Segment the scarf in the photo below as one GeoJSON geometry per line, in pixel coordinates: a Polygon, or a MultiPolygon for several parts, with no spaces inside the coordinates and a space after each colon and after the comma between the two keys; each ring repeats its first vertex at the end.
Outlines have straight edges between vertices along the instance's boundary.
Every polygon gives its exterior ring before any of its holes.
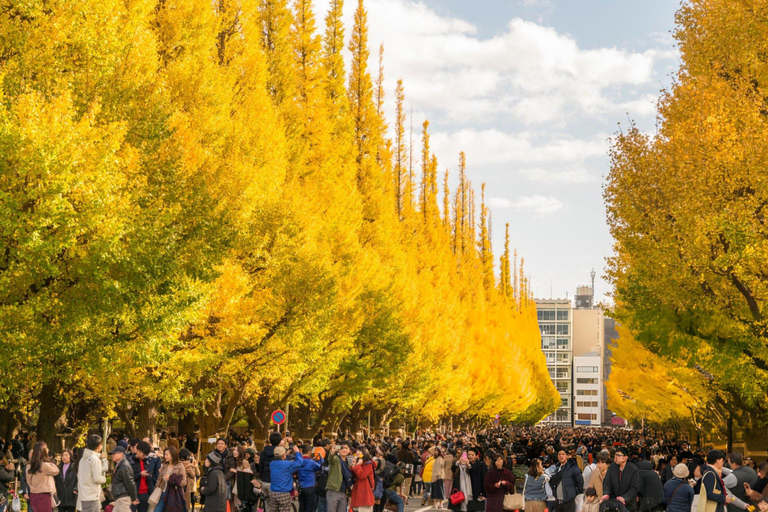
{"type": "Polygon", "coordinates": [[[466,499],[462,506],[462,510],[466,510],[466,503],[473,500],[473,496],[471,479],[468,470],[468,466],[459,465],[460,477],[460,486],[465,495],[466,499]]]}

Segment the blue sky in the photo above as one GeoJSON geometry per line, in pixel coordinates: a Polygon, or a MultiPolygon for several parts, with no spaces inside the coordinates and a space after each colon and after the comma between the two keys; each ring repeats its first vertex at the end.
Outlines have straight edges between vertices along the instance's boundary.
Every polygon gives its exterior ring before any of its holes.
{"type": "MultiPolygon", "coordinates": [[[[388,96],[388,119],[394,119],[392,98],[397,78],[402,77],[415,131],[428,118],[440,169],[456,170],[459,151],[467,153],[468,174],[479,195],[480,183],[487,183],[487,199],[492,211],[494,249],[497,257],[503,247],[504,225],[509,222],[512,244],[525,259],[537,298],[573,296],[577,285],[587,284],[593,266],[601,277],[612,244],[605,220],[602,186],[609,167],[609,137],[632,118],[644,132],[655,130],[655,102],[661,88],[669,86],[680,61],[671,34],[678,2],[671,0],[473,0],[368,0],[371,46],[385,45],[385,84],[388,96]]],[[[355,0],[347,0],[345,7],[346,26],[350,28],[355,0]]],[[[598,276],[596,295],[600,300],[611,290],[598,276]]],[[[325,14],[328,0],[316,0],[318,13],[325,14]]],[[[372,50],[372,65],[378,53],[372,50]]]]}

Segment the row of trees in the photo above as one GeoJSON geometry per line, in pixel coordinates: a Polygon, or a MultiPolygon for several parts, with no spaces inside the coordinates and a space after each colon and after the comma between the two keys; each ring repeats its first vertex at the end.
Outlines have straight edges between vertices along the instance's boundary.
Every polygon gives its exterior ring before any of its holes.
{"type": "Polygon", "coordinates": [[[131,433],[145,435],[162,422],[179,420],[182,432],[198,426],[206,437],[242,418],[263,434],[271,408],[291,404],[291,425],[301,433],[342,425],[357,427],[370,410],[379,424],[396,417],[415,422],[450,415],[484,419],[499,412],[508,421],[538,421],[560,403],[539,348],[539,330],[523,267],[506,242],[495,276],[490,212],[467,178],[464,154],[459,157],[457,186],[452,190],[430,149],[429,124],[423,123],[420,150],[407,137],[404,86],[400,80],[394,95],[397,113],[390,131],[384,117],[383,66],[370,72],[366,7],[359,1],[349,38],[342,24],[342,0],[332,0],[321,35],[309,0],[165,0],[9,1],[0,8],[0,405],[1,437],[23,424],[36,426],[39,438],[50,440],[66,424],[79,436],[104,417],[119,418],[131,433]],[[343,56],[345,43],[352,57],[348,77],[343,56]]]}
{"type": "Polygon", "coordinates": [[[610,227],[616,242],[616,255],[610,262],[610,276],[616,288],[616,316],[627,329],[622,333],[614,360],[621,369],[612,375],[612,409],[633,419],[686,422],[700,429],[712,428],[726,433],[732,422],[744,428],[756,427],[768,418],[768,213],[768,62],[768,7],[761,4],[715,0],[689,0],[678,10],[676,35],[683,60],[673,87],[662,94],[659,104],[658,133],[649,136],[634,126],[616,137],[612,155],[612,167],[605,191],[610,227]],[[648,367],[633,372],[631,365],[638,360],[648,367]],[[649,381],[657,392],[647,401],[649,381]]]}

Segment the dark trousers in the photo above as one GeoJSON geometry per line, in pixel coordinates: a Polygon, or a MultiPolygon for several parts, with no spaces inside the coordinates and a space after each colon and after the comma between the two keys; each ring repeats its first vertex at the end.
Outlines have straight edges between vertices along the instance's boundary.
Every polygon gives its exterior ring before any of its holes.
{"type": "Polygon", "coordinates": [[[575,512],[576,507],[575,506],[575,500],[571,500],[567,502],[560,502],[559,499],[555,506],[555,512],[575,512]]]}
{"type": "Polygon", "coordinates": [[[313,512],[315,509],[315,486],[304,488],[302,487],[298,497],[299,507],[299,512],[313,512]]]}
{"type": "Polygon", "coordinates": [[[148,501],[150,496],[147,492],[143,494],[138,494],[138,498],[139,504],[137,505],[131,505],[132,512],[148,512],[149,505],[148,501]]]}

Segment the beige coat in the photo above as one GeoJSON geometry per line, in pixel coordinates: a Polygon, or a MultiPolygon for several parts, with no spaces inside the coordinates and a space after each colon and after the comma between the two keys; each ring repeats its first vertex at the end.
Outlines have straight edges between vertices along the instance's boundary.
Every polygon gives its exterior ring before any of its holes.
{"type": "Polygon", "coordinates": [[[442,480],[444,476],[444,470],[445,466],[443,457],[437,457],[434,461],[432,472],[432,483],[438,480],[442,480]]]}
{"type": "Polygon", "coordinates": [[[30,494],[51,493],[56,493],[56,487],[54,477],[59,474],[59,469],[55,464],[48,462],[42,462],[41,471],[31,475],[29,471],[30,466],[27,464],[26,474],[26,478],[30,494]]]}
{"type": "Polygon", "coordinates": [[[162,464],[159,474],[159,478],[158,485],[161,489],[165,490],[167,483],[167,477],[173,474],[176,474],[182,477],[181,488],[185,487],[187,483],[187,477],[186,470],[182,462],[175,465],[166,464],[162,464]]]}
{"type": "Polygon", "coordinates": [[[598,498],[603,497],[603,482],[605,475],[606,471],[602,472],[596,467],[592,474],[589,482],[586,487],[592,487],[596,489],[598,498]]]}
{"type": "Polygon", "coordinates": [[[453,476],[452,467],[454,459],[454,455],[447,453],[444,457],[444,474],[443,478],[445,481],[452,482],[453,480],[453,476]]]}

